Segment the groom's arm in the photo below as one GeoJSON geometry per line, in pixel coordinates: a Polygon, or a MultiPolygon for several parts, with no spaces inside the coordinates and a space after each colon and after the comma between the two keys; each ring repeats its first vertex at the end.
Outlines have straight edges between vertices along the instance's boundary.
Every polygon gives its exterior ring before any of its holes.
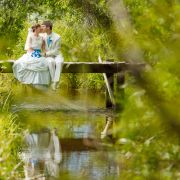
{"type": "Polygon", "coordinates": [[[46,52],[46,56],[55,56],[59,54],[60,48],[60,37],[55,43],[55,48],[46,52]]]}

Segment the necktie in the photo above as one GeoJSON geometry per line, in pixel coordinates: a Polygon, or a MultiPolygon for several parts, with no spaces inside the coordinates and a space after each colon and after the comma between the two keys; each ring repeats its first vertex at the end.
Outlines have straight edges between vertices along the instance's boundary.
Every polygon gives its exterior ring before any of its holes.
{"type": "Polygon", "coordinates": [[[50,45],[51,41],[51,37],[49,36],[47,40],[48,48],[50,45]]]}

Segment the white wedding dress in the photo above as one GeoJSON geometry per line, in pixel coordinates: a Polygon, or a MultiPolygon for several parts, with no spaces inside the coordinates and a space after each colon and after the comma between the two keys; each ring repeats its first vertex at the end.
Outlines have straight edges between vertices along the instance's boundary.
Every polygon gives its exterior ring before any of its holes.
{"type": "MultiPolygon", "coordinates": [[[[13,72],[16,79],[18,79],[21,83],[25,84],[42,85],[49,85],[51,78],[50,80],[50,75],[48,67],[48,63],[45,57],[32,57],[32,53],[27,52],[27,53],[22,56],[21,58],[14,62],[13,68],[13,72]]],[[[40,36],[36,37],[33,33],[29,33],[26,41],[25,50],[32,48],[32,49],[40,51],[42,47],[43,42],[43,38],[40,36]]]]}

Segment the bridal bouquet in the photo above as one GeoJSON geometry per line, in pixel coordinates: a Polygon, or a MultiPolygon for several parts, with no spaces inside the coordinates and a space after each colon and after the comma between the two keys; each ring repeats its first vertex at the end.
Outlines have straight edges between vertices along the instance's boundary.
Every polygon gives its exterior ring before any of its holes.
{"type": "Polygon", "coordinates": [[[41,56],[41,50],[39,49],[34,49],[34,50],[31,55],[33,57],[40,58],[41,56]]]}

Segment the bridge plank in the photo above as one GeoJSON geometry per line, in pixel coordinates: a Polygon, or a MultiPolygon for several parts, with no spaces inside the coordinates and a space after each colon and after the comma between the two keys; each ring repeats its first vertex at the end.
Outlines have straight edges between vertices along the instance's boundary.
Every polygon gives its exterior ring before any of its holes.
{"type": "MultiPolygon", "coordinates": [[[[64,62],[62,73],[117,73],[122,71],[123,70],[128,70],[128,68],[132,69],[131,68],[136,66],[139,67],[143,65],[141,64],[129,64],[125,62],[105,62],[101,63],[95,62],[64,62]]],[[[12,68],[14,61],[15,60],[10,60],[6,61],[0,61],[0,72],[3,73],[12,73],[12,68]]]]}

